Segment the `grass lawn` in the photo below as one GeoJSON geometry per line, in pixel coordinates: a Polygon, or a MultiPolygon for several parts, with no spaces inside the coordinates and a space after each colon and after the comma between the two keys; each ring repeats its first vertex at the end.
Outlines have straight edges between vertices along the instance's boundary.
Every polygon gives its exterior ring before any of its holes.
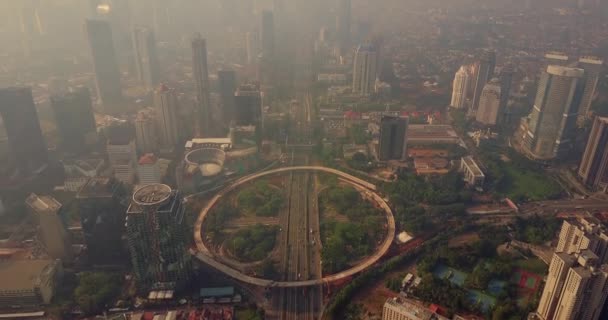
{"type": "Polygon", "coordinates": [[[505,168],[505,172],[510,178],[510,184],[506,191],[506,195],[512,199],[527,198],[532,201],[538,201],[543,200],[557,196],[563,191],[560,185],[545,173],[536,172],[528,170],[520,170],[506,164],[505,168]]]}
{"type": "Polygon", "coordinates": [[[547,273],[548,267],[543,261],[537,258],[532,258],[527,260],[523,259],[520,259],[515,261],[515,266],[527,271],[538,274],[539,275],[544,275],[547,273]]]}

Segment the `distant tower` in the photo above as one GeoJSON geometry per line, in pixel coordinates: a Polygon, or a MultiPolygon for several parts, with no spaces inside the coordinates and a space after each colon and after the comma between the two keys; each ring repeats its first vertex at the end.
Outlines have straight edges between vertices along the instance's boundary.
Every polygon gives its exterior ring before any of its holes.
{"type": "Polygon", "coordinates": [[[155,88],[159,84],[160,78],[159,62],[158,59],[156,45],[156,41],[153,33],[150,28],[138,26],[133,28],[133,33],[132,37],[138,80],[149,89],[155,88]]]}
{"type": "Polygon", "coordinates": [[[358,93],[362,95],[368,95],[372,93],[374,89],[374,86],[377,75],[377,53],[374,47],[369,45],[361,45],[357,48],[354,60],[353,79],[353,85],[352,90],[354,93],[358,93]]]}
{"type": "Polygon", "coordinates": [[[479,107],[476,114],[476,121],[482,124],[492,126],[497,124],[498,117],[501,115],[501,88],[499,79],[495,78],[485,85],[480,98],[479,107]]]}
{"type": "Polygon", "coordinates": [[[478,62],[477,75],[476,73],[474,88],[472,103],[470,111],[470,115],[474,116],[479,106],[479,100],[481,96],[481,92],[486,84],[492,77],[494,72],[496,57],[495,51],[489,50],[485,50],[482,54],[478,62]]]}
{"type": "Polygon", "coordinates": [[[207,53],[206,40],[202,38],[198,32],[192,41],[193,61],[193,76],[195,81],[197,97],[196,121],[197,127],[197,135],[201,137],[208,137],[213,135],[213,130],[212,126],[210,94],[207,58],[207,53]]]}
{"type": "Polygon", "coordinates": [[[597,90],[599,79],[602,72],[603,66],[603,60],[596,57],[581,57],[578,63],[579,67],[585,70],[585,87],[581,101],[579,109],[579,119],[584,119],[588,117],[592,102],[594,97],[597,90]]]}
{"type": "Polygon", "coordinates": [[[383,161],[394,160],[407,160],[407,131],[409,122],[409,118],[384,116],[381,120],[380,129],[379,150],[378,152],[379,160],[383,161]]]}
{"type": "Polygon", "coordinates": [[[151,153],[157,151],[158,147],[158,141],[156,131],[156,118],[152,110],[143,110],[138,112],[135,122],[135,129],[137,150],[140,154],[151,153]]]}
{"type": "Polygon", "coordinates": [[[262,55],[267,58],[271,60],[274,56],[275,44],[275,38],[274,17],[273,12],[266,10],[262,12],[261,20],[260,35],[261,47],[262,55]]]}
{"type": "Polygon", "coordinates": [[[156,110],[156,116],[158,123],[160,142],[162,147],[171,149],[176,146],[179,141],[177,110],[178,108],[178,101],[174,89],[171,89],[162,83],[155,93],[154,101],[156,110]]]}
{"type": "Polygon", "coordinates": [[[42,134],[36,108],[30,88],[15,88],[0,89],[0,112],[5,127],[12,158],[17,166],[23,174],[28,175],[46,166],[48,162],[48,153],[45,141],[42,134]]]}
{"type": "Polygon", "coordinates": [[[60,216],[60,212],[62,205],[50,196],[39,196],[33,193],[26,198],[26,204],[31,212],[36,216],[39,224],[39,229],[40,239],[50,257],[54,259],[60,259],[66,262],[71,261],[71,247],[67,232],[60,216]]]}
{"type": "Polygon", "coordinates": [[[456,73],[453,82],[453,89],[452,93],[451,106],[458,109],[461,109],[465,107],[466,101],[467,92],[469,87],[469,79],[470,81],[469,75],[464,66],[461,66],[459,70],[456,73]]]}
{"type": "Polygon", "coordinates": [[[108,113],[119,113],[118,106],[122,100],[122,92],[120,80],[120,72],[118,66],[113,44],[111,27],[108,22],[99,20],[86,20],[85,27],[88,38],[96,78],[97,96],[104,106],[104,110],[108,113]]]}
{"type": "Polygon", "coordinates": [[[234,120],[235,106],[235,100],[234,95],[236,90],[237,82],[236,78],[236,74],[234,70],[218,70],[218,85],[220,97],[222,113],[222,118],[224,126],[226,127],[230,125],[230,122],[234,120]]]}
{"type": "Polygon", "coordinates": [[[524,148],[529,152],[531,156],[539,160],[547,160],[559,157],[569,150],[573,142],[579,105],[583,94],[584,84],[583,77],[584,73],[582,69],[551,65],[543,73],[539,82],[534,106],[531,113],[528,117],[527,129],[524,135],[524,148]]]}
{"type": "Polygon", "coordinates": [[[60,138],[60,147],[63,151],[74,154],[81,154],[86,152],[97,143],[97,130],[92,108],[90,93],[88,88],[79,88],[72,92],[61,95],[55,95],[50,97],[50,103],[54,113],[58,131],[60,138]]]}
{"type": "Polygon", "coordinates": [[[258,41],[257,33],[253,32],[247,32],[245,36],[246,36],[246,50],[247,62],[248,64],[252,64],[256,63],[259,52],[258,41]]]}
{"type": "Polygon", "coordinates": [[[608,117],[596,117],[594,121],[580,165],[578,173],[584,184],[594,189],[601,189],[605,191],[608,189],[608,117]]]}
{"type": "Polygon", "coordinates": [[[183,287],[187,284],[192,272],[191,267],[191,256],[188,251],[189,240],[183,203],[179,192],[166,185],[158,184],[151,184],[140,188],[134,192],[127,214],[126,232],[131,260],[138,288],[143,291],[152,289],[175,290],[183,287]]]}
{"type": "Polygon", "coordinates": [[[352,12],[351,4],[351,0],[337,0],[338,2],[336,21],[336,32],[338,43],[338,47],[340,51],[340,55],[345,55],[348,51],[351,45],[351,16],[352,12]]]}

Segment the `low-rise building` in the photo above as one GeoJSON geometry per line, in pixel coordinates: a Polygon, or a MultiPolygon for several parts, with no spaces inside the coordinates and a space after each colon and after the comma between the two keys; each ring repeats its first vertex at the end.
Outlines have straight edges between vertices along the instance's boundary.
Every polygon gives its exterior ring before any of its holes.
{"type": "Polygon", "coordinates": [[[385,320],[448,320],[449,318],[445,317],[430,310],[421,304],[411,299],[401,298],[393,298],[386,301],[383,308],[382,319],[385,320]]]}
{"type": "Polygon", "coordinates": [[[62,274],[61,263],[57,260],[8,260],[0,262],[0,297],[0,307],[20,307],[46,305],[50,303],[54,295],[56,287],[62,274]]]}
{"type": "Polygon", "coordinates": [[[485,181],[485,176],[481,169],[475,161],[471,156],[466,156],[461,159],[461,163],[460,168],[464,175],[464,179],[471,187],[478,188],[482,188],[485,181]]]}
{"type": "Polygon", "coordinates": [[[448,125],[409,125],[407,135],[408,145],[435,144],[457,144],[460,142],[460,138],[455,131],[452,126],[448,125]]]}

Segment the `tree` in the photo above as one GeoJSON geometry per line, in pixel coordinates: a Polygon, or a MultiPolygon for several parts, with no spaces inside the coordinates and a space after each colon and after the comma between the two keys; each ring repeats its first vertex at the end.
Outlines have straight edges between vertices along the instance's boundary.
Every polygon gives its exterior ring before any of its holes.
{"type": "Polygon", "coordinates": [[[92,314],[102,312],[107,303],[108,303],[119,294],[122,280],[120,275],[110,273],[94,272],[85,272],[79,276],[79,283],[74,292],[74,296],[77,303],[85,314],[92,314]]]}

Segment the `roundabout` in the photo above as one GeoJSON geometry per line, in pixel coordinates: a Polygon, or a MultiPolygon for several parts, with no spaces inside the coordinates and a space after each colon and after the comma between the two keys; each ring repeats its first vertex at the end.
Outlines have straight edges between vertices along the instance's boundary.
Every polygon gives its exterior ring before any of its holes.
{"type": "Polygon", "coordinates": [[[217,193],[204,207],[201,211],[194,226],[194,236],[196,248],[191,250],[192,254],[202,262],[233,278],[246,283],[264,287],[279,287],[284,288],[313,286],[328,283],[350,277],[368,268],[377,262],[389,250],[395,235],[395,222],[391,209],[384,199],[376,193],[376,186],[356,177],[331,168],[316,166],[295,166],[275,169],[243,177],[217,193]],[[228,193],[245,184],[262,177],[291,172],[315,172],[326,173],[337,176],[343,181],[359,190],[378,207],[384,211],[386,218],[387,225],[385,237],[373,254],[346,270],[317,279],[292,281],[277,281],[250,276],[239,271],[218,261],[215,253],[207,247],[202,234],[203,224],[208,214],[228,193]]]}

